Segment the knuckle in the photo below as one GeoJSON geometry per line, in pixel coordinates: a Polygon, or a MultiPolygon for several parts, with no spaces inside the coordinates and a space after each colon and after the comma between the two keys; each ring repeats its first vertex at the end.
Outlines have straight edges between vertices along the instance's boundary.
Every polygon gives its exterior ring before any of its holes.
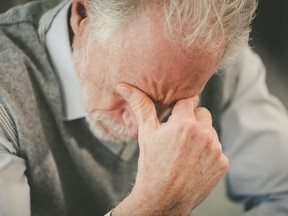
{"type": "Polygon", "coordinates": [[[212,147],[213,141],[213,134],[211,129],[205,127],[201,129],[201,137],[203,138],[201,138],[204,145],[209,148],[212,147]]]}
{"type": "Polygon", "coordinates": [[[225,173],[229,168],[229,161],[227,157],[223,154],[222,155],[220,159],[220,169],[225,173]]]}
{"type": "Polygon", "coordinates": [[[176,121],[175,125],[175,129],[180,132],[185,133],[191,133],[195,127],[196,125],[195,126],[195,121],[191,120],[193,119],[188,118],[184,118],[182,119],[178,119],[178,121],[176,121]]]}
{"type": "Polygon", "coordinates": [[[200,111],[205,113],[210,114],[209,110],[205,107],[198,107],[197,110],[199,113],[200,111]]]}
{"type": "Polygon", "coordinates": [[[203,107],[198,107],[196,110],[196,115],[200,113],[203,115],[205,115],[209,117],[211,117],[211,113],[210,112],[207,108],[203,107]]]}
{"type": "Polygon", "coordinates": [[[186,119],[182,119],[182,124],[185,125],[185,130],[186,128],[187,132],[191,132],[191,131],[195,130],[196,126],[197,128],[197,123],[191,118],[184,118],[186,119]]]}
{"type": "Polygon", "coordinates": [[[222,148],[222,147],[220,143],[219,143],[215,145],[214,153],[217,158],[220,157],[221,157],[222,153],[223,155],[222,148]]]}

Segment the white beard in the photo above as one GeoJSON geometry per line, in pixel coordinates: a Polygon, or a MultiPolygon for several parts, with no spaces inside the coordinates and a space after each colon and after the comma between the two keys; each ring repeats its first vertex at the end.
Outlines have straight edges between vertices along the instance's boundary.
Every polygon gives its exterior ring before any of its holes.
{"type": "Polygon", "coordinates": [[[128,143],[135,142],[135,140],[129,137],[126,130],[125,126],[117,124],[114,122],[109,118],[102,115],[95,115],[92,117],[90,116],[86,118],[87,121],[90,129],[93,134],[102,141],[106,142],[121,143],[128,143]]]}
{"type": "MultiPolygon", "coordinates": [[[[93,116],[88,114],[88,117],[86,117],[86,121],[87,121],[90,129],[94,136],[96,136],[101,142],[124,143],[137,143],[137,140],[130,138],[127,133],[125,126],[123,125],[116,124],[109,116],[105,116],[101,114],[93,114],[93,116]]],[[[81,71],[86,69],[84,68],[88,63],[88,49],[85,47],[77,48],[79,47],[74,47],[73,58],[74,64],[74,68],[78,78],[81,77],[81,71]]],[[[82,102],[87,111],[87,108],[89,103],[89,99],[87,91],[85,91],[84,83],[79,82],[81,89],[82,102]]]]}

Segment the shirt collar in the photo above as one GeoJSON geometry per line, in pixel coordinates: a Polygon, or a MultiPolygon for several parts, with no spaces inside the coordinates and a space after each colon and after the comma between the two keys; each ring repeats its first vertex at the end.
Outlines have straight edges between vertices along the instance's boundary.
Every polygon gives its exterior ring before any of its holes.
{"type": "Polygon", "coordinates": [[[68,10],[70,9],[71,3],[69,0],[59,11],[55,16],[53,20],[51,25],[46,34],[46,46],[50,56],[52,64],[59,78],[61,86],[63,96],[64,104],[64,120],[72,120],[84,117],[86,116],[86,114],[81,97],[80,88],[73,66],[71,46],[70,43],[68,29],[68,10]]]}

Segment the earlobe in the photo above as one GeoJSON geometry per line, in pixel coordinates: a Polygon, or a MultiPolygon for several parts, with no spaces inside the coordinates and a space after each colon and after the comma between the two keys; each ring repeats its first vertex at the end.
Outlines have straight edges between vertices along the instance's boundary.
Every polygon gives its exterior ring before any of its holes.
{"type": "Polygon", "coordinates": [[[82,34],[85,29],[85,28],[87,25],[87,13],[86,4],[86,0],[74,0],[72,6],[71,11],[71,15],[70,22],[73,33],[76,35],[82,34]]]}

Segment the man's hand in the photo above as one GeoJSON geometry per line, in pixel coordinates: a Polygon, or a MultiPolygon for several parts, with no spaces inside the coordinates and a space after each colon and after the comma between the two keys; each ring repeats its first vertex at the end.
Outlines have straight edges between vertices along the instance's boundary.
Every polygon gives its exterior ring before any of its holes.
{"type": "Polygon", "coordinates": [[[117,91],[126,99],[134,113],[138,123],[138,137],[140,152],[138,163],[138,171],[134,188],[129,196],[117,206],[113,212],[113,216],[128,215],[186,215],[201,202],[205,199],[218,182],[225,174],[228,168],[228,160],[223,153],[217,134],[212,126],[212,121],[211,116],[207,109],[203,108],[196,108],[194,97],[178,101],[173,108],[172,113],[167,122],[161,124],[158,119],[154,104],[148,96],[138,89],[128,84],[120,84],[117,91]]]}

